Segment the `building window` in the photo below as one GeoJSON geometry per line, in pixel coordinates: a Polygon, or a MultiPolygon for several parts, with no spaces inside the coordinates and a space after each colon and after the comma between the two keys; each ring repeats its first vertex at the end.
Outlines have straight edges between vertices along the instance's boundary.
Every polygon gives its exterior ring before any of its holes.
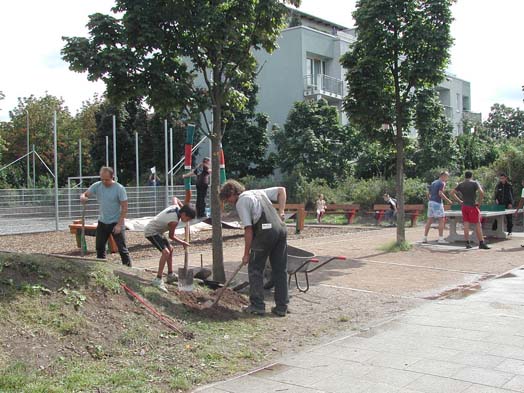
{"type": "Polygon", "coordinates": [[[326,75],[326,61],[318,59],[312,58],[306,58],[306,72],[308,83],[308,85],[317,86],[319,82],[319,75],[326,75]]]}

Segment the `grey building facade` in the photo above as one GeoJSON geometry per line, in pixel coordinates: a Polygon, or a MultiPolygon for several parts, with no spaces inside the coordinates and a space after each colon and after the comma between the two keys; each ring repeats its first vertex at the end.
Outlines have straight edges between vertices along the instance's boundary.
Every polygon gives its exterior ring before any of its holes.
{"type": "MultiPolygon", "coordinates": [[[[340,62],[340,58],[349,48],[356,38],[355,30],[347,28],[293,9],[290,19],[290,27],[283,30],[278,42],[279,48],[271,54],[258,50],[255,55],[261,69],[257,79],[259,90],[257,111],[269,114],[270,123],[282,126],[285,122],[294,102],[309,99],[317,100],[323,98],[338,110],[341,123],[346,124],[348,120],[342,108],[343,99],[346,94],[345,71],[340,62]]],[[[453,125],[455,136],[463,132],[463,119],[480,120],[480,114],[471,113],[471,104],[470,83],[450,75],[437,88],[439,95],[447,116],[453,125]]]]}

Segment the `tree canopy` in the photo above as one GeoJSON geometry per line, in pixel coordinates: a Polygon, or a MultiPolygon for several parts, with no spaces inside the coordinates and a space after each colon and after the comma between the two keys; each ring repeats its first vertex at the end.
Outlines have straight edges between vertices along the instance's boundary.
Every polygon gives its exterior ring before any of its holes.
{"type": "MultiPolygon", "coordinates": [[[[187,118],[199,120],[199,114],[204,118],[205,130],[212,142],[212,177],[211,198],[212,220],[220,223],[219,178],[219,153],[228,110],[241,110],[247,100],[241,90],[235,87],[252,85],[257,65],[251,50],[263,49],[271,53],[276,47],[276,41],[285,23],[288,13],[285,3],[299,5],[301,0],[256,0],[234,1],[201,0],[197,1],[177,0],[166,2],[162,0],[117,0],[112,15],[95,14],[90,16],[88,27],[90,37],[68,37],[62,52],[72,71],[87,72],[89,80],[102,80],[106,83],[109,99],[121,101],[131,98],[142,97],[158,111],[184,113],[187,118]],[[212,126],[210,126],[208,108],[212,113],[212,126]]],[[[213,225],[213,276],[218,281],[225,281],[222,246],[222,233],[220,225],[213,225]]]]}
{"type": "Polygon", "coordinates": [[[524,112],[518,108],[513,108],[505,106],[506,105],[496,103],[492,107],[488,119],[484,122],[484,126],[489,134],[493,137],[498,139],[503,138],[508,138],[524,136],[524,112]]]}
{"type": "Polygon", "coordinates": [[[356,23],[357,40],[341,60],[347,71],[348,94],[345,100],[345,107],[350,119],[358,124],[371,134],[378,132],[394,132],[397,158],[396,165],[396,191],[399,208],[397,231],[397,242],[405,241],[403,188],[404,180],[404,137],[412,123],[416,94],[419,89],[435,86],[444,78],[445,68],[450,58],[449,49],[452,43],[450,28],[452,19],[450,7],[453,0],[395,0],[360,0],[353,15],[356,23]]]}

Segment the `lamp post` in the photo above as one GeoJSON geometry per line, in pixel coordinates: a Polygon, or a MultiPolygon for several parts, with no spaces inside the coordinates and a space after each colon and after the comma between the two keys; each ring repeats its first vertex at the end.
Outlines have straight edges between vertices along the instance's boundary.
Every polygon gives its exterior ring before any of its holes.
{"type": "Polygon", "coordinates": [[[26,111],[26,149],[27,155],[26,159],[27,165],[27,188],[31,187],[30,186],[30,160],[29,156],[30,150],[29,126],[29,113],[27,109],[26,111]]]}

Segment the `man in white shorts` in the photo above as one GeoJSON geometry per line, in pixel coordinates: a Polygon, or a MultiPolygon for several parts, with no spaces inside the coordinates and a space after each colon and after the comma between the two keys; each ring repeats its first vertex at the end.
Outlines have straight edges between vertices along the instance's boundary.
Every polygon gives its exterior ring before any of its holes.
{"type": "Polygon", "coordinates": [[[168,292],[162,279],[164,268],[167,262],[168,268],[167,283],[173,283],[176,279],[173,269],[173,248],[163,233],[169,231],[169,239],[181,244],[184,248],[190,246],[187,242],[175,236],[175,229],[180,221],[187,222],[195,218],[196,214],[195,209],[189,205],[183,205],[179,200],[174,198],[174,204],[165,209],[152,219],[146,226],[144,230],[145,237],[162,253],[159,262],[159,267],[157,273],[157,277],[152,281],[152,285],[165,292],[168,292]]]}
{"type": "Polygon", "coordinates": [[[428,205],[428,219],[426,223],[424,232],[423,243],[428,243],[427,237],[432,224],[435,219],[438,219],[439,225],[438,229],[439,235],[438,243],[444,244],[448,243],[444,239],[443,234],[445,222],[445,215],[443,203],[443,199],[452,205],[452,202],[445,194],[446,183],[449,177],[449,173],[446,171],[440,173],[439,179],[436,180],[429,185],[428,196],[429,200],[428,205]]]}

